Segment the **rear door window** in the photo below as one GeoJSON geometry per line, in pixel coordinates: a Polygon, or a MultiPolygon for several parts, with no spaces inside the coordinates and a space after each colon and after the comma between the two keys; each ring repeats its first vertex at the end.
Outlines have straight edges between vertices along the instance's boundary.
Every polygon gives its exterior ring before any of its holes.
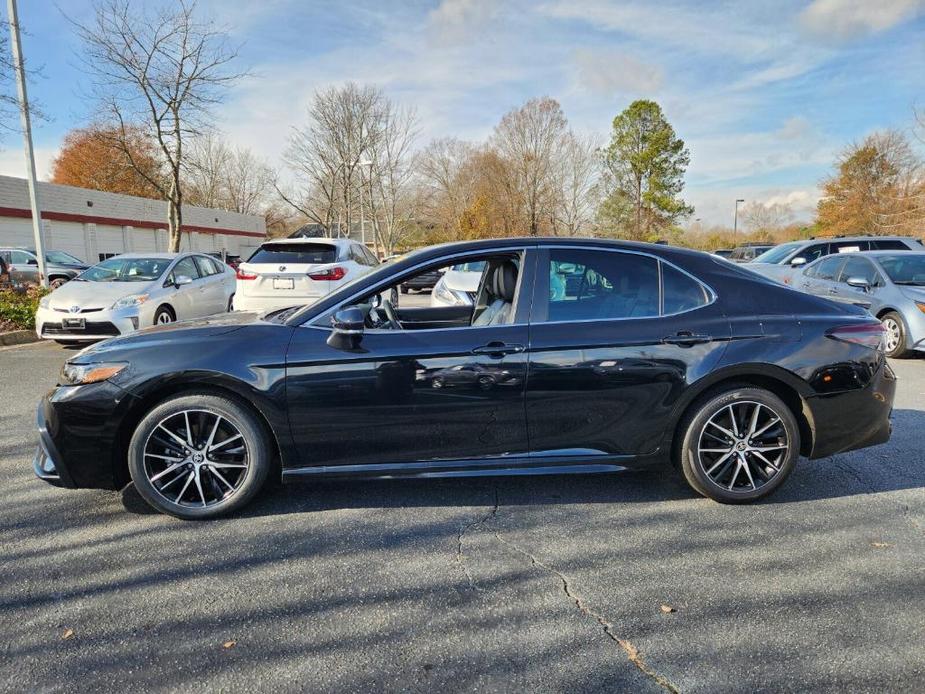
{"type": "Polygon", "coordinates": [[[842,242],[834,242],[830,243],[830,253],[850,253],[870,250],[869,249],[869,241],[846,241],[842,242]]]}
{"type": "Polygon", "coordinates": [[[199,271],[193,257],[187,256],[178,261],[171,273],[171,277],[170,281],[174,281],[181,276],[187,276],[194,280],[198,279],[200,275],[199,271]]]}
{"type": "Polygon", "coordinates": [[[336,246],[329,244],[281,244],[277,243],[260,246],[247,262],[262,264],[324,264],[336,262],[337,252],[336,246]]]}
{"type": "Polygon", "coordinates": [[[695,279],[670,265],[663,263],[662,268],[663,298],[663,315],[669,315],[689,311],[709,303],[710,297],[705,287],[695,279]]]}

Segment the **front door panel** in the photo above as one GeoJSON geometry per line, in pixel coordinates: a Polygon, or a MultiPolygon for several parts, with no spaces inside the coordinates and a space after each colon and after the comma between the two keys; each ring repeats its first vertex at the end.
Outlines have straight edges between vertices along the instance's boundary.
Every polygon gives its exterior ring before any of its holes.
{"type": "Polygon", "coordinates": [[[446,330],[366,331],[357,352],[340,351],[325,344],[330,331],[309,326],[296,330],[287,356],[287,392],[291,429],[303,466],[361,465],[526,455],[528,450],[524,412],[526,351],[504,354],[472,353],[476,349],[493,343],[527,346],[527,327],[522,325],[459,328],[446,330]]]}

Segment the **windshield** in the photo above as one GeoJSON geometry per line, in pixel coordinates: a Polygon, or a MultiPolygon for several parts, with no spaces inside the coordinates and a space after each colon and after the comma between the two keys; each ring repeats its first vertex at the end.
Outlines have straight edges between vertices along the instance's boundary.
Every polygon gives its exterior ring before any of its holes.
{"type": "Polygon", "coordinates": [[[93,282],[149,282],[160,278],[173,260],[169,258],[113,258],[102,262],[81,273],[76,279],[93,282]]]}
{"type": "Polygon", "coordinates": [[[878,262],[891,280],[897,284],[921,286],[925,286],[925,254],[915,254],[907,253],[902,255],[878,257],[878,262]]]}
{"type": "Polygon", "coordinates": [[[65,252],[52,250],[54,251],[46,251],[46,261],[50,263],[65,264],[76,264],[83,265],[84,262],[73,256],[65,252]]]}
{"type": "Polygon", "coordinates": [[[791,242],[779,245],[769,250],[754,258],[753,262],[760,263],[765,263],[778,264],[782,262],[792,253],[800,248],[804,242],[791,242]]]}
{"type": "Polygon", "coordinates": [[[291,264],[324,264],[336,262],[337,250],[336,246],[329,244],[308,244],[302,243],[285,244],[275,243],[262,246],[249,258],[248,263],[291,264]]]}

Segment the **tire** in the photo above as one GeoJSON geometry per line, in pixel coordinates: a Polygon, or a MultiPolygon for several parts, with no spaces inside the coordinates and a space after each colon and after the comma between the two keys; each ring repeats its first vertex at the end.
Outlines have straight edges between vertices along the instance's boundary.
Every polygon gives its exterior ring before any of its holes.
{"type": "Polygon", "coordinates": [[[768,496],[781,485],[793,469],[799,456],[801,442],[798,422],[789,407],[775,394],[764,389],[748,386],[732,386],[703,396],[692,404],[682,421],[678,430],[682,437],[679,450],[680,466],[688,484],[700,494],[721,503],[746,503],[768,496]],[[756,405],[758,409],[758,421],[751,427],[756,405]],[[751,440],[746,433],[755,430],[759,435],[751,440]],[[735,412],[736,420],[734,427],[729,412],[735,412]]]}
{"type": "Polygon", "coordinates": [[[233,303],[234,295],[232,294],[229,298],[228,300],[226,312],[230,313],[233,312],[233,303]]]}
{"type": "Polygon", "coordinates": [[[155,325],[166,324],[175,322],[176,316],[170,307],[166,305],[162,305],[157,310],[154,316],[153,323],[155,325]]]}
{"type": "Polygon", "coordinates": [[[68,282],[68,278],[58,277],[54,277],[56,278],[51,279],[49,283],[49,288],[52,290],[56,289],[62,286],[68,282]]]}
{"type": "Polygon", "coordinates": [[[138,493],[157,511],[186,520],[208,519],[234,512],[249,503],[265,484],[272,462],[269,434],[256,414],[248,408],[226,397],[209,394],[192,394],[173,397],[154,407],[137,425],[128,447],[128,469],[138,493]],[[192,439],[194,446],[181,446],[178,440],[164,434],[162,425],[184,441],[192,439]],[[207,445],[214,426],[212,447],[207,445]],[[231,446],[239,437],[243,445],[231,446]],[[185,428],[189,421],[189,434],[185,428]]]}
{"type": "Polygon", "coordinates": [[[893,358],[902,358],[907,357],[910,353],[906,346],[907,342],[907,333],[904,321],[898,312],[890,311],[880,319],[885,331],[884,351],[887,356],[893,358]]]}
{"type": "Polygon", "coordinates": [[[77,340],[53,340],[59,345],[68,347],[72,346],[76,346],[82,343],[77,340]]]}

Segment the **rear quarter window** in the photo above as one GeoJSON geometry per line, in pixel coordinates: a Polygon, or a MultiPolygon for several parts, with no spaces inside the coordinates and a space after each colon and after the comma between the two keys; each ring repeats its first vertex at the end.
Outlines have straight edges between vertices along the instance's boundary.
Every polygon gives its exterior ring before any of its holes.
{"type": "Polygon", "coordinates": [[[247,262],[252,263],[285,264],[324,264],[336,262],[337,250],[335,246],[327,244],[273,244],[259,247],[247,262]]]}
{"type": "Polygon", "coordinates": [[[663,315],[669,315],[689,311],[710,303],[709,293],[701,283],[670,265],[662,262],[663,304],[663,315]]]}

